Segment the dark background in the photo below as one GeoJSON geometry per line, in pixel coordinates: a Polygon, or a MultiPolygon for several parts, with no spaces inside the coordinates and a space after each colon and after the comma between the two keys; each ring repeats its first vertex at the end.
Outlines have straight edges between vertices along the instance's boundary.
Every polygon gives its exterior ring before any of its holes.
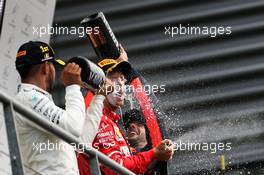
{"type": "MultiPolygon", "coordinates": [[[[101,10],[105,15],[117,38],[123,45],[128,53],[130,61],[144,76],[151,84],[166,85],[166,92],[157,95],[170,119],[167,125],[174,142],[180,139],[198,142],[232,143],[232,151],[224,151],[213,154],[208,151],[177,151],[170,165],[170,174],[216,174],[219,169],[219,155],[225,155],[228,171],[224,174],[254,174],[259,175],[264,174],[263,166],[264,154],[264,74],[264,0],[163,0],[112,0],[107,1],[99,0],[95,1],[79,0],[58,0],[53,23],[59,26],[79,26],[79,22],[85,17],[101,10]],[[178,35],[172,38],[164,34],[164,26],[180,26],[178,24],[194,26],[232,26],[232,34],[219,36],[214,38],[203,35],[178,35]]],[[[71,56],[84,55],[95,61],[96,57],[87,38],[80,38],[76,35],[52,35],[51,43],[58,55],[67,61],[71,56]]],[[[60,106],[64,106],[64,95],[62,85],[57,83],[55,87],[54,98],[60,106]]]]}

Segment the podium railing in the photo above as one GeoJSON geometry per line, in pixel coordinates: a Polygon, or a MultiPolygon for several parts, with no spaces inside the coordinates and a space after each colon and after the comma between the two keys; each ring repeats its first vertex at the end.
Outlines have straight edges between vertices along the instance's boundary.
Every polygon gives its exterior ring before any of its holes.
{"type": "Polygon", "coordinates": [[[70,144],[78,145],[78,148],[88,155],[89,159],[90,169],[90,175],[101,175],[99,166],[99,162],[105,165],[120,174],[127,175],[134,175],[134,173],[123,167],[111,159],[95,149],[84,144],[83,144],[74,136],[58,126],[50,122],[42,117],[37,113],[35,111],[24,105],[20,102],[6,94],[0,91],[0,100],[3,105],[4,117],[6,126],[8,141],[9,150],[11,163],[12,175],[24,175],[23,166],[23,162],[20,153],[18,140],[17,136],[17,132],[15,126],[15,112],[20,114],[24,117],[31,121],[55,136],[61,139],[70,144]]]}

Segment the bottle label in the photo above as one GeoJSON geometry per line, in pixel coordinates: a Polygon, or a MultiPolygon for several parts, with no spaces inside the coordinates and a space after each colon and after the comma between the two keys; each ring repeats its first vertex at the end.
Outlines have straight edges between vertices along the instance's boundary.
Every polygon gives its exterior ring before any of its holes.
{"type": "Polygon", "coordinates": [[[112,30],[104,15],[102,13],[102,17],[104,24],[105,22],[106,27],[108,30],[110,34],[110,35],[114,42],[117,48],[119,48],[119,44],[113,32],[112,31],[112,30]]]}

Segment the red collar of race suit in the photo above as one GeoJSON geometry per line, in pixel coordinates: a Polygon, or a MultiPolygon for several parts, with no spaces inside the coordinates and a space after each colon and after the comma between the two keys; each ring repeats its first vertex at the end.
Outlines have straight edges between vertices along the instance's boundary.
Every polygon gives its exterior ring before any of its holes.
{"type": "Polygon", "coordinates": [[[103,115],[104,115],[111,119],[112,121],[117,122],[120,120],[120,116],[114,112],[112,111],[108,108],[104,108],[103,111],[103,115]]]}

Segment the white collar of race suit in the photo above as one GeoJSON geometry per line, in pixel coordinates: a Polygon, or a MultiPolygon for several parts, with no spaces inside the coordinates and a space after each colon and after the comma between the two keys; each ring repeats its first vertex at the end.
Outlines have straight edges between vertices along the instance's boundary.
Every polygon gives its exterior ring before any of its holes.
{"type": "Polygon", "coordinates": [[[18,91],[24,90],[25,91],[36,90],[36,91],[41,93],[48,97],[51,101],[52,99],[52,98],[51,94],[44,90],[40,88],[35,85],[26,83],[21,83],[18,88],[18,91]]]}

